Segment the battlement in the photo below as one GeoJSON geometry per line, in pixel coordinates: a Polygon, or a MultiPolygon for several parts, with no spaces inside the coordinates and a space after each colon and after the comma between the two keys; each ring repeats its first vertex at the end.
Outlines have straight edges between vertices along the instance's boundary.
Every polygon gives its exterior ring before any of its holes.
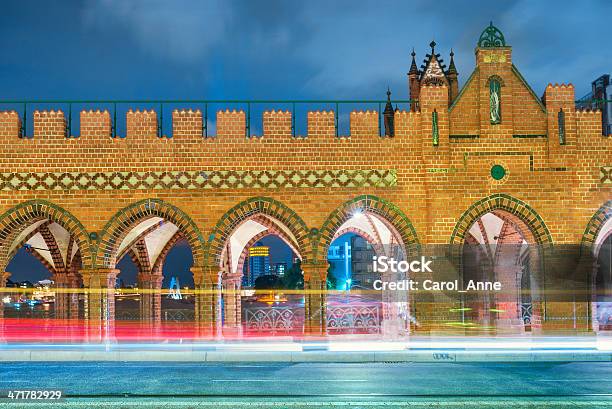
{"type": "Polygon", "coordinates": [[[36,138],[59,139],[67,137],[66,130],[66,120],[64,114],[61,110],[55,111],[54,110],[48,111],[40,111],[36,110],[34,113],[34,137],[36,138]]]}
{"type": "Polygon", "coordinates": [[[217,137],[240,138],[245,138],[246,132],[246,119],[245,112],[241,110],[240,111],[232,110],[233,111],[226,110],[217,112],[217,137]]]}
{"type": "Polygon", "coordinates": [[[21,126],[21,120],[19,114],[15,111],[2,111],[0,114],[0,137],[7,139],[13,137],[20,136],[21,126]]]}
{"type": "Polygon", "coordinates": [[[203,118],[201,110],[195,110],[190,109],[186,110],[184,109],[180,110],[174,109],[172,115],[172,131],[173,129],[172,138],[178,140],[197,140],[203,138],[203,118]]]}
{"type": "Polygon", "coordinates": [[[290,111],[277,111],[273,110],[263,112],[263,134],[264,138],[288,138],[292,136],[292,115],[290,111]]]}
{"type": "Polygon", "coordinates": [[[548,107],[555,106],[553,107],[574,108],[575,104],[575,92],[573,84],[553,84],[555,85],[549,83],[546,88],[544,92],[543,100],[544,104],[548,107]]]}
{"type": "Polygon", "coordinates": [[[81,138],[96,139],[101,139],[110,138],[112,134],[112,127],[110,113],[106,110],[102,111],[98,110],[94,111],[89,109],[89,111],[80,111],[80,126],[81,124],[80,132],[81,138]]]}
{"type": "Polygon", "coordinates": [[[331,138],[335,136],[336,129],[335,128],[335,115],[334,111],[309,111],[307,115],[307,120],[308,128],[307,130],[308,138],[317,138],[315,139],[331,138]]]}
{"type": "Polygon", "coordinates": [[[353,111],[350,115],[350,138],[356,138],[366,136],[379,135],[379,115],[377,111],[371,111],[353,111]]]}
{"type": "Polygon", "coordinates": [[[130,109],[126,115],[126,137],[136,139],[146,139],[156,137],[158,136],[158,128],[157,113],[153,110],[148,111],[146,110],[141,111],[139,110],[133,111],[130,109]]]}

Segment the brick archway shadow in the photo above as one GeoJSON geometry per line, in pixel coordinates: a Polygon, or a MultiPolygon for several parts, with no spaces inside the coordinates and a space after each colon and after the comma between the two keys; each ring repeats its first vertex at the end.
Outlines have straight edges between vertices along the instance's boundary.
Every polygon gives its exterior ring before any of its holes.
{"type": "Polygon", "coordinates": [[[307,251],[310,245],[310,241],[308,229],[305,223],[300,216],[291,209],[279,201],[266,197],[255,197],[244,201],[233,207],[224,214],[216,225],[209,239],[206,258],[207,265],[220,266],[224,247],[233,232],[245,221],[259,215],[263,215],[268,216],[287,228],[294,236],[297,242],[299,248],[297,249],[302,258],[302,261],[306,261],[308,257],[307,251]]]}
{"type": "Polygon", "coordinates": [[[397,206],[390,202],[372,195],[361,195],[351,200],[347,201],[329,215],[324,222],[316,240],[313,244],[313,255],[318,261],[323,262],[327,255],[327,250],[331,244],[337,232],[345,222],[351,218],[357,212],[366,212],[378,216],[381,221],[386,224],[393,234],[400,237],[406,256],[420,253],[420,244],[414,227],[406,215],[397,206]]]}
{"type": "Polygon", "coordinates": [[[101,231],[95,257],[92,261],[92,266],[108,268],[114,268],[117,261],[117,252],[122,241],[131,230],[141,222],[152,217],[159,217],[177,226],[190,246],[193,254],[194,265],[198,266],[203,264],[205,250],[205,241],[199,229],[193,220],[184,212],[177,207],[160,199],[145,199],[130,205],[118,211],[107,223],[101,231]]]}
{"type": "Polygon", "coordinates": [[[80,221],[73,215],[63,208],[48,201],[40,199],[35,199],[20,204],[8,210],[0,216],[0,263],[2,263],[0,271],[4,271],[6,267],[19,248],[19,245],[9,254],[11,245],[27,227],[41,220],[49,220],[59,224],[74,237],[81,254],[83,265],[91,262],[92,256],[92,248],[87,231],[80,221]]]}
{"type": "Polygon", "coordinates": [[[509,195],[503,194],[494,194],[478,201],[471,205],[460,217],[456,224],[450,239],[450,245],[454,247],[463,245],[467,234],[474,223],[485,214],[497,211],[504,211],[512,218],[518,219],[529,228],[529,232],[522,232],[526,238],[530,236],[536,245],[552,245],[553,243],[551,234],[543,220],[536,211],[524,202],[509,195]]]}
{"type": "Polygon", "coordinates": [[[600,207],[590,219],[584,232],[581,242],[581,249],[584,253],[585,250],[592,252],[596,251],[595,244],[601,232],[601,230],[608,220],[612,218],[612,200],[609,200],[600,207]]]}

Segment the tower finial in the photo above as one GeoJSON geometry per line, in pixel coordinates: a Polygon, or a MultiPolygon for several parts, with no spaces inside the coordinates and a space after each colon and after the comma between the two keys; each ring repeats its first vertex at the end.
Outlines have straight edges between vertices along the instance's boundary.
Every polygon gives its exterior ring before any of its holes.
{"type": "Polygon", "coordinates": [[[433,39],[430,44],[430,46],[432,50],[432,55],[434,54],[434,50],[436,45],[436,43],[433,39]]]}

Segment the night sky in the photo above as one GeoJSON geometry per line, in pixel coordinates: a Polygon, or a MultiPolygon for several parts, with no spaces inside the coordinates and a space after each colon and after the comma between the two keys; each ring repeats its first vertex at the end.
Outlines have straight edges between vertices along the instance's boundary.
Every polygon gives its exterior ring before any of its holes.
{"type": "MultiPolygon", "coordinates": [[[[0,17],[0,39],[2,50],[0,62],[0,99],[383,99],[388,85],[396,98],[408,99],[406,72],[410,64],[410,53],[414,47],[420,64],[432,38],[438,43],[437,50],[448,63],[448,52],[453,48],[461,86],[474,68],[474,48],[481,32],[492,20],[513,48],[513,61],[539,96],[547,83],[573,82],[578,98],[590,91],[590,81],[612,70],[612,48],[609,44],[612,1],[481,1],[469,2],[447,1],[252,1],[162,1],[91,0],[87,1],[41,2],[3,1],[0,17]]],[[[169,256],[164,271],[176,273],[182,283],[189,284],[190,249],[180,244],[169,256]]],[[[7,269],[19,282],[27,271],[33,280],[44,278],[43,267],[26,254],[19,253],[7,269]]],[[[125,283],[136,277],[133,267],[121,264],[125,283]]],[[[273,251],[290,260],[289,249],[272,242],[273,251]]]]}

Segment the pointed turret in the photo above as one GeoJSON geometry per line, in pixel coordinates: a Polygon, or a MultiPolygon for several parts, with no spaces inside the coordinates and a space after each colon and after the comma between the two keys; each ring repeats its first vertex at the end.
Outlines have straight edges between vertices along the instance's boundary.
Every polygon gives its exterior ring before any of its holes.
{"type": "MultiPolygon", "coordinates": [[[[412,101],[417,101],[419,97],[419,89],[420,91],[419,79],[420,73],[417,67],[415,59],[416,54],[413,47],[411,54],[412,60],[410,69],[408,73],[409,81],[409,94],[412,101]]],[[[416,112],[417,108],[417,102],[411,102],[411,110],[416,112]]]]}
{"type": "Polygon", "coordinates": [[[385,136],[390,137],[394,137],[394,112],[390,97],[392,95],[388,87],[387,94],[387,102],[384,111],[384,118],[385,136]]]}
{"type": "Polygon", "coordinates": [[[449,101],[452,105],[453,100],[457,97],[458,93],[458,73],[454,61],[454,53],[451,48],[450,55],[449,69],[445,72],[449,82],[449,101]]]}

